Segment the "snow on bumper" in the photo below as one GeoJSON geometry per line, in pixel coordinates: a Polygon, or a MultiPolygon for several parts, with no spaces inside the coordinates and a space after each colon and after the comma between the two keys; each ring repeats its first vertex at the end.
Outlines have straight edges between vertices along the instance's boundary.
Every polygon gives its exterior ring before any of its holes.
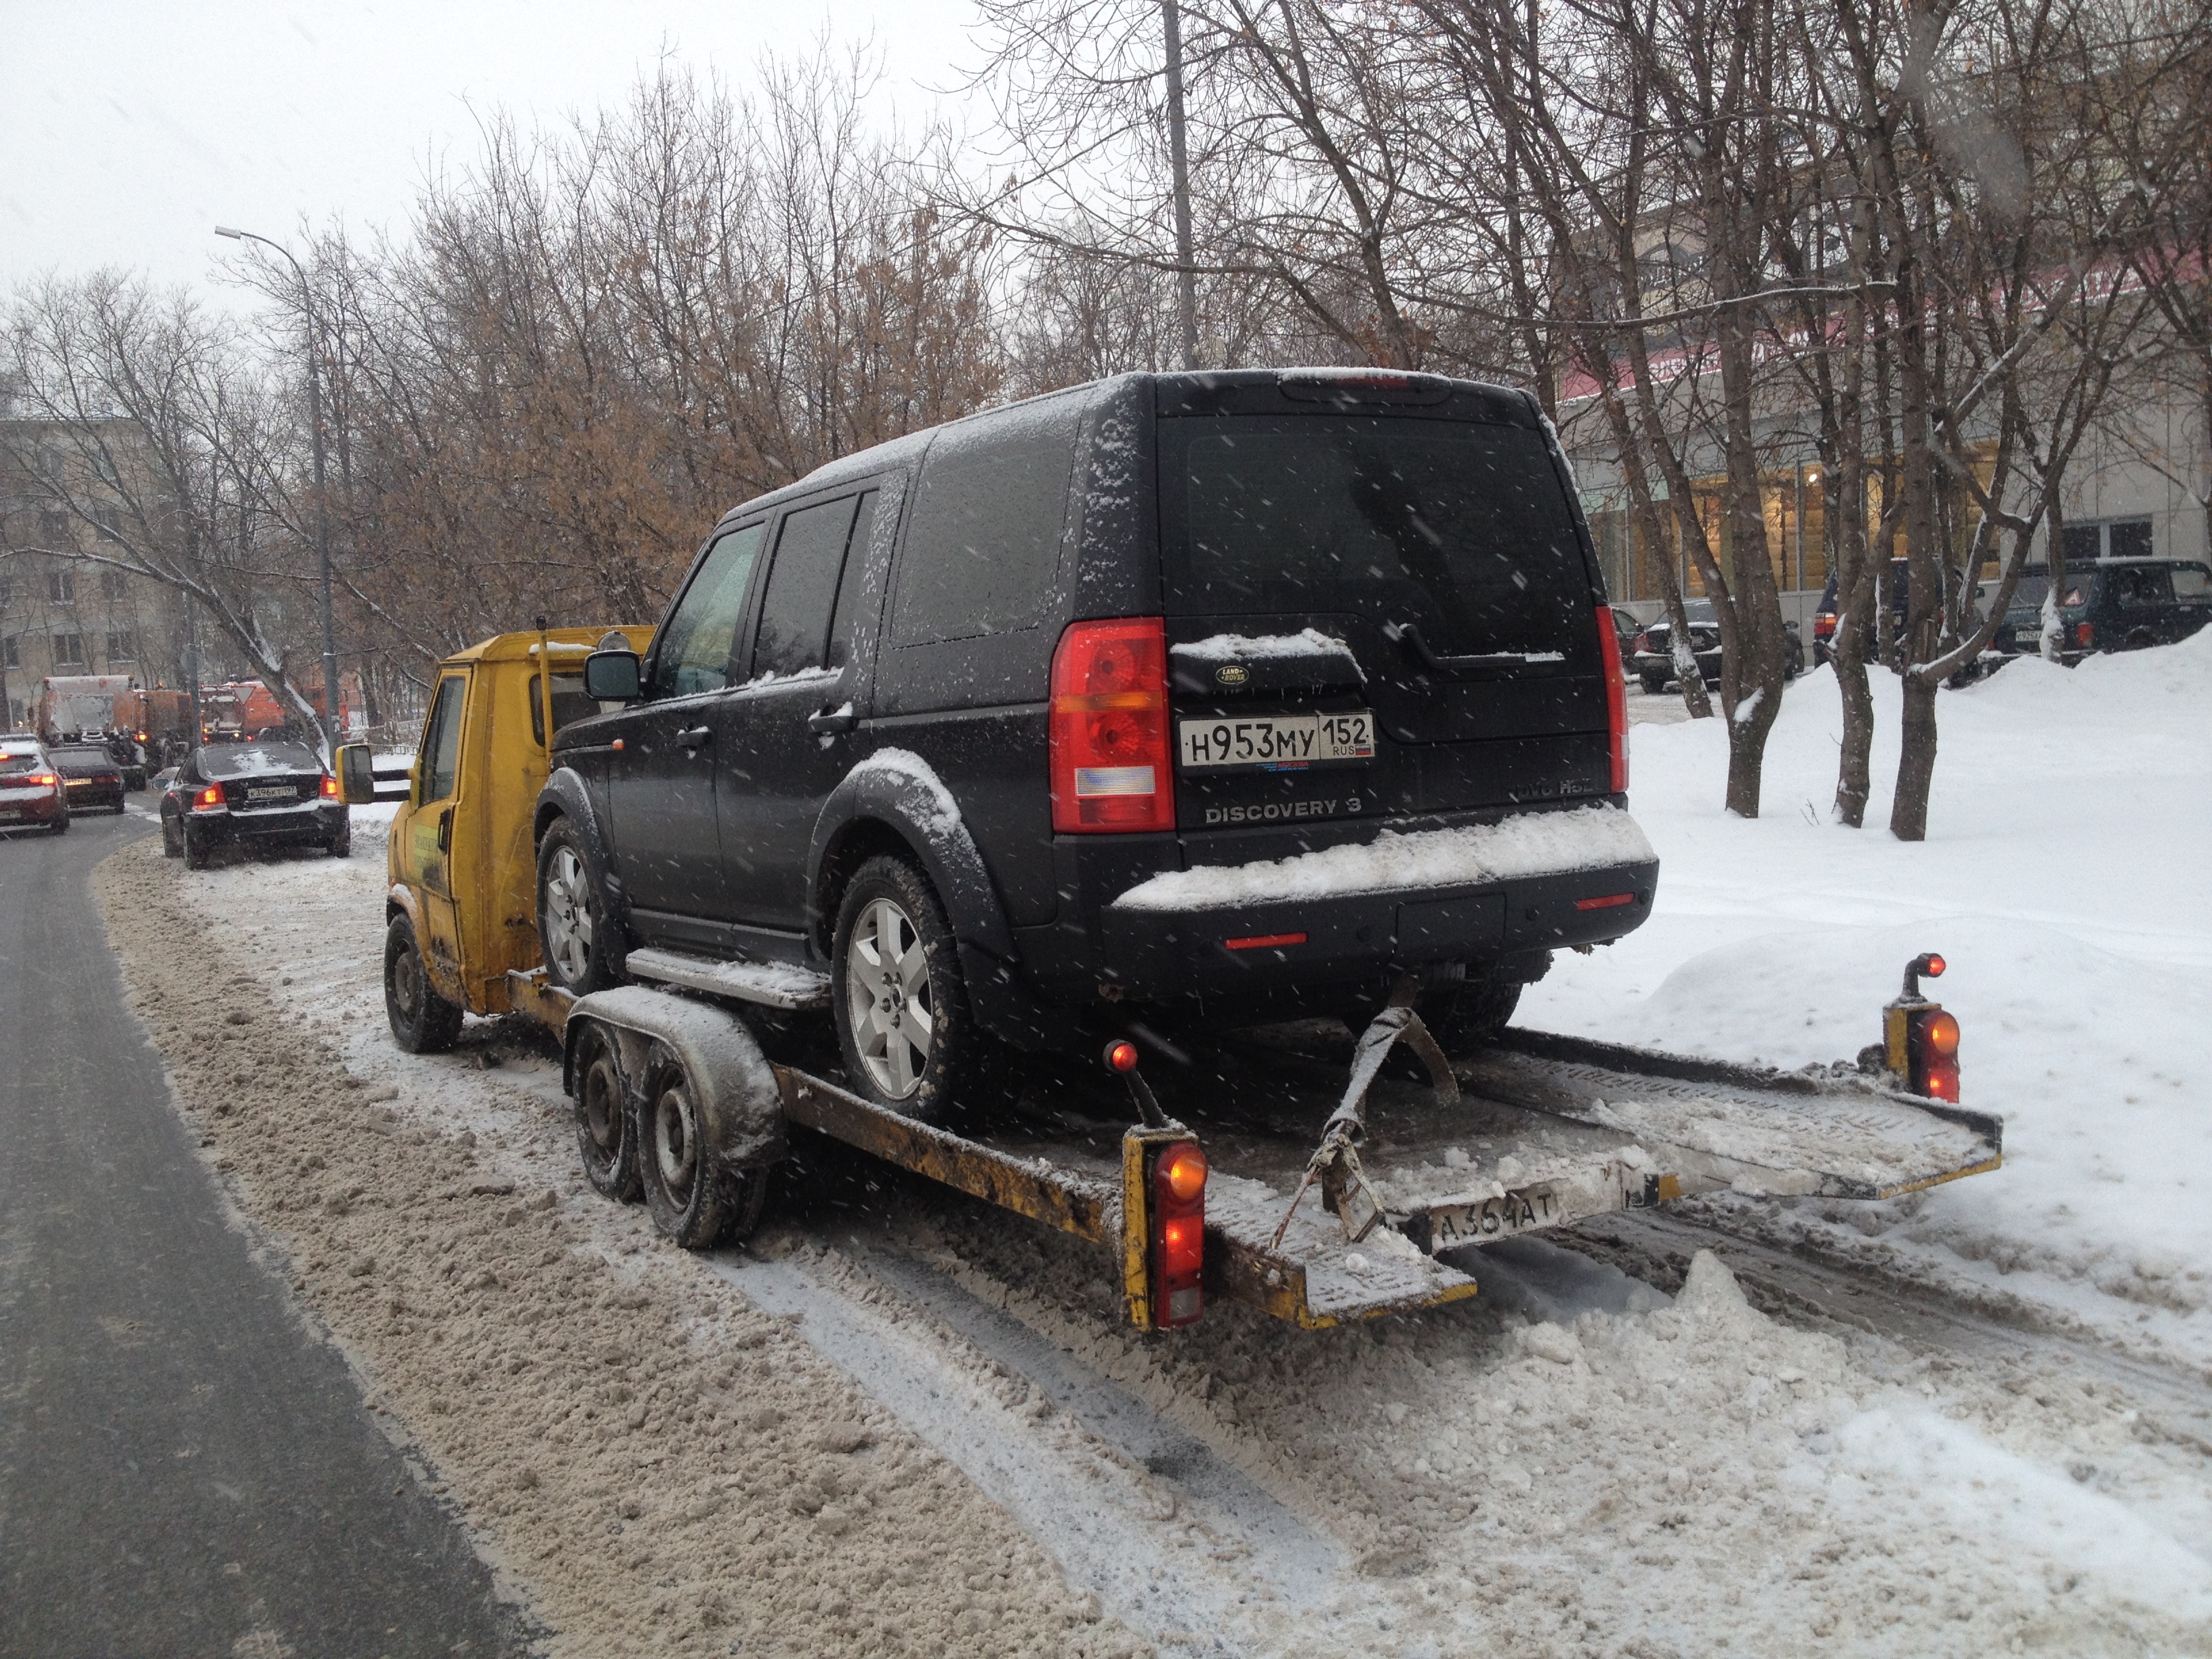
{"type": "Polygon", "coordinates": [[[1657,881],[1657,857],[1633,818],[1616,807],[1522,813],[1496,823],[1380,836],[1367,843],[1333,847],[1283,859],[1155,874],[1121,893],[1101,915],[1107,959],[1130,988],[1164,994],[1280,981],[1360,978],[1389,966],[1455,961],[1485,965],[1543,951],[1620,937],[1648,918],[1657,881]]]}

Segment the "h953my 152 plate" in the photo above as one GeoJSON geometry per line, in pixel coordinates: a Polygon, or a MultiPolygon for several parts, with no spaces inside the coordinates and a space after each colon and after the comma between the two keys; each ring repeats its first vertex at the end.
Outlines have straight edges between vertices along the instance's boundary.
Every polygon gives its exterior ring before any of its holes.
{"type": "Polygon", "coordinates": [[[1316,714],[1187,720],[1178,721],[1178,750],[1182,770],[1189,772],[1371,760],[1375,755],[1373,717],[1363,710],[1316,714]]]}

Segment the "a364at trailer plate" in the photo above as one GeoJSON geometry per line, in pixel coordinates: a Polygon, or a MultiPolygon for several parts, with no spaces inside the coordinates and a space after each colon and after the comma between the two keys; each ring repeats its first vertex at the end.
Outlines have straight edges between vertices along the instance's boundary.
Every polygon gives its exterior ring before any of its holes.
{"type": "Polygon", "coordinates": [[[1183,720],[1178,722],[1178,750],[1183,771],[1195,772],[1372,760],[1375,752],[1373,717],[1369,711],[1361,710],[1315,714],[1183,720]]]}

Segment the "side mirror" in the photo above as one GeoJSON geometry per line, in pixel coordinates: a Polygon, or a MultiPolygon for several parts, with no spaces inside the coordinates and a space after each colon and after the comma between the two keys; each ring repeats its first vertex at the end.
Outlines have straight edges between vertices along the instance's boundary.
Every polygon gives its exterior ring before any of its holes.
{"type": "Polygon", "coordinates": [[[641,659],[635,652],[619,649],[603,649],[592,652],[586,659],[584,667],[586,696],[600,702],[632,702],[641,696],[641,659]]]}
{"type": "Polygon", "coordinates": [[[375,784],[371,747],[364,744],[340,745],[334,753],[335,769],[341,802],[349,806],[372,805],[375,799],[375,784]]]}

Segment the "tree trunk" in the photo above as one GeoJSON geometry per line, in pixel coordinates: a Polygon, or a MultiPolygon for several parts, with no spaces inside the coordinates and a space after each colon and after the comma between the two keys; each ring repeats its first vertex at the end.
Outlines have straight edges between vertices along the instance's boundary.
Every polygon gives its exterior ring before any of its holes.
{"type": "Polygon", "coordinates": [[[1902,678],[1901,750],[1891,823],[1893,833],[1900,840],[1918,842],[1925,839],[1927,813],[1937,748],[1936,701],[1940,687],[1939,680],[1907,672],[1902,678]]]}

